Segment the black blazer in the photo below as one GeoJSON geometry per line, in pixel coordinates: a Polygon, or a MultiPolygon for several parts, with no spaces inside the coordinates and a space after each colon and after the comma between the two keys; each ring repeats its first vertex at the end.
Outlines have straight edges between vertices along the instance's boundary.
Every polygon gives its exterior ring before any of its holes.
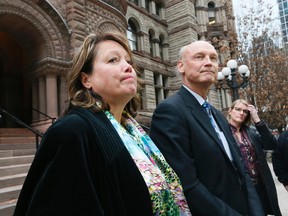
{"type": "Polygon", "coordinates": [[[277,216],[281,216],[281,212],[278,203],[278,199],[277,192],[271,172],[266,160],[266,157],[264,153],[263,149],[268,150],[275,150],[277,147],[277,141],[273,134],[270,131],[266,124],[262,120],[261,123],[255,124],[256,128],[252,127],[245,127],[256,155],[257,166],[260,174],[263,185],[263,190],[266,190],[265,196],[267,196],[271,209],[269,209],[267,205],[266,210],[269,214],[277,216]]]}
{"type": "Polygon", "coordinates": [[[288,185],[288,131],[282,132],[278,139],[277,144],[277,148],[273,153],[272,158],[273,164],[273,168],[275,173],[278,178],[279,182],[281,182],[284,186],[288,185]]]}
{"type": "Polygon", "coordinates": [[[164,155],[166,159],[179,176],[181,180],[186,198],[193,216],[203,215],[204,216],[215,215],[219,216],[254,215],[264,215],[258,196],[247,172],[244,172],[244,166],[240,158],[240,153],[236,150],[237,144],[236,144],[226,119],[220,111],[212,107],[212,113],[219,127],[224,134],[229,144],[231,152],[233,158],[233,162],[231,162],[207,115],[195,97],[182,86],[178,93],[168,98],[158,105],[152,117],[150,136],[164,155]]]}

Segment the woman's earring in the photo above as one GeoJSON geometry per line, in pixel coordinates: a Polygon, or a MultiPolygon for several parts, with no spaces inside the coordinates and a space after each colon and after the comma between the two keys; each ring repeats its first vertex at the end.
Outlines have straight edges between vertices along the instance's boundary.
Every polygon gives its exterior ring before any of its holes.
{"type": "Polygon", "coordinates": [[[102,105],[101,103],[102,102],[96,101],[96,104],[100,109],[102,105]]]}

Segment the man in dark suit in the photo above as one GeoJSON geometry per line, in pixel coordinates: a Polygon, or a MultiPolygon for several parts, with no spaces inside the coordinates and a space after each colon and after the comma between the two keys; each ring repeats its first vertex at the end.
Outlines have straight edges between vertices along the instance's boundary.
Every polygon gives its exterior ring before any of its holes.
{"type": "Polygon", "coordinates": [[[216,51],[212,45],[204,41],[198,41],[181,48],[180,53],[180,58],[177,63],[177,67],[182,76],[183,85],[176,94],[168,98],[158,105],[153,115],[150,133],[151,137],[159,148],[169,163],[176,172],[180,178],[183,186],[186,198],[193,216],[217,216],[264,215],[262,207],[254,187],[250,179],[249,175],[244,169],[243,162],[241,161],[239,152],[235,148],[236,144],[229,128],[227,120],[220,111],[211,106],[212,116],[209,116],[201,105],[206,101],[210,87],[217,80],[218,66],[218,56],[216,51]]]}

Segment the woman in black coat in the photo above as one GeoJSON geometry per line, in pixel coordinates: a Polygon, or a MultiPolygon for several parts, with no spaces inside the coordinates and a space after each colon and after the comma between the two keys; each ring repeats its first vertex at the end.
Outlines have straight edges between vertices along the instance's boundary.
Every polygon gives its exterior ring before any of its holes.
{"type": "Polygon", "coordinates": [[[49,127],[41,141],[39,149],[34,159],[23,186],[13,216],[77,216],[81,215],[90,216],[156,216],[160,215],[191,216],[179,178],[166,161],[164,157],[135,119],[140,102],[139,93],[141,81],[137,76],[137,72],[128,40],[125,34],[118,32],[99,32],[88,35],[81,46],[75,53],[71,70],[67,77],[68,105],[64,115],[49,127]]]}
{"type": "Polygon", "coordinates": [[[250,175],[252,181],[255,186],[263,207],[267,215],[282,215],[279,208],[277,194],[274,182],[269,168],[266,159],[263,149],[266,150],[274,150],[277,146],[277,141],[263,120],[260,119],[254,106],[242,99],[234,101],[228,112],[228,118],[231,130],[238,145],[238,147],[245,165],[250,175]],[[252,121],[255,127],[251,125],[252,121]]]}

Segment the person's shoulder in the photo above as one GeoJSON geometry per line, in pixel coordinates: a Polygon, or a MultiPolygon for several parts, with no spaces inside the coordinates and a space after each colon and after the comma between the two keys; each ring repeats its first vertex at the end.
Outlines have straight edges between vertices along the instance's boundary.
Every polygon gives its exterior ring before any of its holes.
{"type": "Polygon", "coordinates": [[[172,95],[171,95],[162,101],[162,102],[171,103],[176,102],[174,101],[186,100],[185,98],[189,97],[190,98],[194,98],[193,94],[188,91],[188,90],[183,87],[182,86],[179,90],[172,95]]]}
{"type": "Polygon", "coordinates": [[[281,133],[278,139],[278,143],[282,145],[288,145],[288,131],[285,131],[281,133]]]}
{"type": "Polygon", "coordinates": [[[225,118],[226,118],[222,111],[221,111],[217,108],[215,106],[211,105],[211,107],[213,110],[215,112],[219,115],[224,117],[225,118]]]}
{"type": "Polygon", "coordinates": [[[86,120],[78,114],[73,112],[70,113],[56,120],[48,129],[46,133],[50,133],[63,134],[69,133],[71,134],[75,132],[79,132],[78,133],[82,131],[84,132],[89,128],[86,120]]]}
{"type": "Polygon", "coordinates": [[[278,136],[281,137],[285,138],[286,137],[287,139],[288,135],[288,130],[283,132],[278,136]]]}

